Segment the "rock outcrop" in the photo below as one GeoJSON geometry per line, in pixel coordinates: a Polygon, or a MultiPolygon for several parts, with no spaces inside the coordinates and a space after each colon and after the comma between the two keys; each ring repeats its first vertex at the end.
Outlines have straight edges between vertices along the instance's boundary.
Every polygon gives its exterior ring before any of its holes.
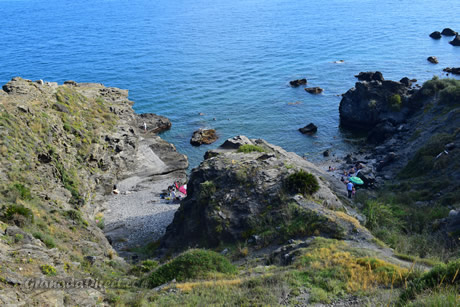
{"type": "Polygon", "coordinates": [[[443,69],[444,72],[460,75],[460,67],[454,68],[455,67],[449,68],[450,67],[443,69]]]}
{"type": "Polygon", "coordinates": [[[457,34],[453,40],[449,42],[451,45],[456,46],[460,46],[460,35],[457,34]]]}
{"type": "Polygon", "coordinates": [[[457,32],[456,32],[450,28],[444,28],[441,33],[442,35],[447,36],[453,36],[457,35],[457,32]]]}
{"type": "Polygon", "coordinates": [[[321,94],[324,90],[322,88],[318,87],[312,87],[310,88],[305,88],[305,92],[306,91],[311,94],[321,94]]]}
{"type": "Polygon", "coordinates": [[[384,81],[383,75],[381,72],[377,71],[375,72],[361,72],[357,75],[354,76],[357,78],[361,81],[369,81],[367,82],[374,81],[380,81],[380,82],[384,81]]]}
{"type": "Polygon", "coordinates": [[[435,31],[433,32],[429,35],[429,36],[434,39],[441,39],[441,33],[439,31],[435,31]]]}
{"type": "Polygon", "coordinates": [[[299,128],[299,131],[304,134],[311,134],[316,133],[318,129],[316,125],[312,123],[309,123],[309,124],[302,128],[299,128]]]}
{"type": "Polygon", "coordinates": [[[411,106],[407,102],[412,89],[404,83],[387,80],[383,81],[374,80],[369,82],[357,82],[355,86],[344,94],[339,107],[341,125],[346,127],[365,128],[373,127],[378,123],[386,120],[390,121],[394,124],[399,123],[404,121],[407,115],[411,110],[411,106]]]}
{"type": "Polygon", "coordinates": [[[293,87],[298,87],[298,86],[307,84],[307,79],[303,78],[304,79],[299,79],[290,81],[290,85],[293,87]]]}
{"type": "Polygon", "coordinates": [[[437,58],[438,57],[432,56],[431,56],[427,58],[427,61],[433,64],[438,64],[439,62],[437,58]]]}
{"type": "Polygon", "coordinates": [[[220,244],[230,244],[247,241],[262,246],[296,237],[302,237],[315,234],[329,237],[366,240],[372,237],[353,217],[346,214],[347,208],[340,200],[340,195],[344,194],[345,188],[340,186],[337,192],[335,187],[320,178],[325,174],[311,163],[292,153],[288,153],[281,148],[259,139],[250,140],[242,135],[228,140],[219,148],[208,153],[208,158],[192,171],[188,185],[188,196],[181,204],[165,234],[161,241],[161,252],[181,250],[189,246],[214,247],[220,244]],[[318,190],[311,195],[303,195],[293,192],[287,182],[290,175],[297,173],[301,170],[312,175],[318,183],[318,190]]]}
{"type": "Polygon", "coordinates": [[[211,144],[215,142],[218,138],[218,136],[215,129],[199,129],[193,133],[192,137],[190,141],[191,145],[195,146],[199,146],[203,144],[211,144]]]}

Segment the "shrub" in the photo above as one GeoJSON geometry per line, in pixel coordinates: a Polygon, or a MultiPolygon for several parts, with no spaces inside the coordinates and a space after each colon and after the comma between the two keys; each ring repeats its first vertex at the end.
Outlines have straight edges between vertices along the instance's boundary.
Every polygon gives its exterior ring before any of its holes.
{"type": "Polygon", "coordinates": [[[438,93],[440,98],[439,102],[442,104],[453,105],[458,104],[460,100],[460,80],[452,79],[448,78],[444,79],[440,79],[437,77],[433,77],[433,79],[425,82],[422,87],[420,91],[422,97],[428,97],[433,96],[438,93]]]}
{"type": "Polygon", "coordinates": [[[80,211],[71,209],[64,212],[65,216],[77,222],[82,225],[87,226],[88,224],[88,222],[84,220],[80,211]]]}
{"type": "Polygon", "coordinates": [[[57,272],[55,268],[53,266],[49,265],[41,265],[40,268],[43,274],[44,274],[48,276],[53,276],[57,274],[57,272]]]}
{"type": "Polygon", "coordinates": [[[30,190],[27,187],[20,183],[16,183],[11,186],[11,191],[18,197],[23,200],[31,200],[32,198],[30,190]]]}
{"type": "Polygon", "coordinates": [[[385,226],[391,228],[395,227],[395,226],[399,225],[399,221],[397,217],[395,217],[392,209],[390,206],[380,203],[376,201],[367,201],[363,209],[363,212],[366,217],[366,227],[370,230],[374,230],[381,226],[385,226]]]}
{"type": "Polygon", "coordinates": [[[206,200],[212,197],[216,191],[216,187],[212,181],[206,181],[200,184],[200,191],[199,198],[203,200],[206,200]]]}
{"type": "Polygon", "coordinates": [[[56,245],[53,238],[51,236],[44,234],[40,232],[36,232],[32,235],[37,239],[41,240],[48,248],[55,248],[56,246],[56,245]]]}
{"type": "Polygon", "coordinates": [[[189,279],[204,278],[210,275],[212,273],[235,274],[236,270],[235,266],[231,264],[227,258],[215,252],[211,251],[196,249],[192,249],[180,255],[171,261],[158,267],[148,278],[149,286],[155,287],[175,279],[178,281],[183,281],[189,279]]]}
{"type": "Polygon", "coordinates": [[[28,208],[27,208],[22,205],[17,205],[13,204],[13,205],[8,206],[5,212],[5,219],[9,221],[14,220],[18,215],[23,217],[30,222],[33,222],[34,220],[33,212],[28,208]]]}
{"type": "Polygon", "coordinates": [[[421,277],[414,280],[410,282],[406,290],[401,294],[399,302],[400,302],[401,306],[409,300],[414,299],[417,294],[422,292],[428,289],[432,289],[439,288],[444,285],[460,285],[460,258],[447,264],[441,264],[437,265],[428,272],[421,277]]]}
{"type": "Polygon", "coordinates": [[[237,152],[244,153],[248,153],[256,151],[257,152],[265,152],[265,150],[261,147],[256,145],[248,144],[244,144],[238,148],[237,152]]]}
{"type": "Polygon", "coordinates": [[[285,180],[285,186],[288,191],[301,194],[305,196],[313,194],[319,190],[319,185],[318,181],[315,176],[302,170],[300,170],[288,176],[285,180]]]}
{"type": "Polygon", "coordinates": [[[388,99],[388,103],[391,109],[395,110],[396,111],[400,110],[402,104],[401,97],[399,94],[397,94],[390,96],[388,99]]]}

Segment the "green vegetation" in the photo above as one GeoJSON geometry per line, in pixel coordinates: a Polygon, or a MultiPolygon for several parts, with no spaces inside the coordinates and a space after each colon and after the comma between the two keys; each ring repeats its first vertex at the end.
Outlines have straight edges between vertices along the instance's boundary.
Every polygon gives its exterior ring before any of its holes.
{"type": "Polygon", "coordinates": [[[400,178],[404,179],[416,177],[424,175],[435,169],[439,172],[439,171],[448,167],[451,167],[458,162],[452,161],[449,156],[443,155],[436,160],[437,155],[444,151],[445,145],[453,141],[459,132],[458,130],[454,135],[444,133],[433,135],[427,143],[423,147],[419,149],[415,155],[402,170],[399,175],[400,178]]]}
{"type": "Polygon", "coordinates": [[[13,219],[17,220],[19,215],[20,216],[24,217],[21,220],[21,224],[23,224],[26,222],[33,223],[34,219],[34,217],[33,213],[30,209],[25,207],[21,205],[12,204],[12,205],[7,206],[5,211],[3,220],[6,221],[12,221],[13,219]]]}
{"type": "Polygon", "coordinates": [[[41,265],[40,268],[43,274],[47,275],[48,276],[55,276],[57,273],[56,269],[53,266],[49,265],[41,265]]]}
{"type": "Polygon", "coordinates": [[[391,109],[395,111],[399,111],[402,105],[402,103],[401,96],[398,94],[397,94],[390,96],[388,99],[388,103],[391,109]]]}
{"type": "Polygon", "coordinates": [[[435,76],[432,80],[426,81],[423,85],[420,92],[423,97],[431,97],[435,95],[439,97],[439,103],[445,105],[452,106],[456,106],[460,105],[460,80],[452,79],[448,78],[444,79],[440,79],[435,76]]]}
{"type": "Polygon", "coordinates": [[[71,209],[64,212],[65,216],[77,222],[82,225],[87,226],[88,224],[88,222],[83,219],[82,214],[80,211],[71,209]]]}
{"type": "Polygon", "coordinates": [[[55,248],[56,246],[54,239],[50,235],[44,234],[41,232],[36,232],[32,235],[37,239],[41,240],[48,248],[55,248]]]}
{"type": "Polygon", "coordinates": [[[290,175],[286,178],[284,183],[287,190],[295,193],[299,193],[305,196],[311,195],[319,190],[319,184],[315,176],[302,170],[300,170],[290,175]]]}
{"type": "Polygon", "coordinates": [[[204,200],[202,201],[208,200],[214,195],[216,191],[216,187],[212,181],[206,181],[200,184],[200,200],[204,200]]]}
{"type": "Polygon", "coordinates": [[[456,260],[448,263],[449,264],[440,264],[431,269],[430,271],[424,274],[420,277],[410,282],[407,288],[403,292],[400,297],[400,301],[402,304],[407,302],[409,300],[414,299],[416,295],[428,289],[438,289],[447,285],[456,287],[458,292],[460,284],[460,260],[456,260]]]}
{"type": "Polygon", "coordinates": [[[175,279],[180,282],[190,279],[206,278],[216,274],[231,275],[236,273],[236,268],[231,264],[227,258],[213,251],[195,249],[187,251],[167,263],[162,265],[152,272],[148,278],[149,284],[151,287],[155,287],[175,279]]]}
{"type": "Polygon", "coordinates": [[[238,149],[237,152],[243,153],[258,152],[265,152],[265,149],[259,146],[250,144],[243,144],[245,145],[241,145],[238,149]]]}

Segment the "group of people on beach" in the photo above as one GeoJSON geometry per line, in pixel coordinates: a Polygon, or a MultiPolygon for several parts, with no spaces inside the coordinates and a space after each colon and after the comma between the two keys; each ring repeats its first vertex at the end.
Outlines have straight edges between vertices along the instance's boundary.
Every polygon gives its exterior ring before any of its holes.
{"type": "Polygon", "coordinates": [[[173,201],[179,201],[186,197],[187,193],[187,185],[185,184],[182,185],[180,181],[174,181],[173,185],[168,186],[167,192],[160,194],[160,198],[163,199],[173,201]]]}
{"type": "MultiPolygon", "coordinates": [[[[343,171],[343,175],[340,180],[346,185],[347,193],[348,198],[351,198],[355,196],[356,192],[356,188],[354,183],[350,181],[351,176],[352,177],[357,177],[359,173],[364,166],[363,164],[358,162],[351,169],[343,171]]],[[[331,172],[336,170],[337,169],[329,165],[328,171],[331,172]]]]}

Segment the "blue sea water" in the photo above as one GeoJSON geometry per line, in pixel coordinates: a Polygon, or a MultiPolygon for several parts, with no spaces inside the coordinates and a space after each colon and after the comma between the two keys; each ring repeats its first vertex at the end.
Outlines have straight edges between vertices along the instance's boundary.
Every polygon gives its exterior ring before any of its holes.
{"type": "Polygon", "coordinates": [[[356,80],[353,76],[361,71],[380,70],[386,79],[398,80],[405,76],[423,81],[442,73],[442,67],[460,66],[460,47],[451,46],[445,37],[438,41],[427,37],[430,32],[448,27],[460,32],[460,0],[386,0],[340,0],[318,1],[263,0],[128,0],[74,1],[0,0],[0,83],[4,84],[14,76],[52,81],[98,82],[130,90],[130,99],[135,101],[134,109],[139,113],[152,112],[169,117],[174,127],[161,136],[176,145],[179,151],[188,155],[192,166],[198,165],[205,151],[218,146],[224,139],[239,134],[260,138],[316,160],[323,150],[330,148],[338,154],[349,148],[348,135],[339,129],[338,96],[354,86],[356,80]],[[194,148],[189,143],[192,132],[201,127],[216,128],[221,140],[212,145],[194,148]],[[306,76],[309,86],[321,86],[326,92],[317,96],[306,93],[302,88],[289,88],[288,81],[306,76]],[[319,128],[315,137],[300,134],[297,129],[313,121],[319,128]],[[427,56],[437,56],[441,64],[434,65],[427,62],[427,56]],[[344,64],[333,64],[338,60],[344,60],[344,64]]]}

